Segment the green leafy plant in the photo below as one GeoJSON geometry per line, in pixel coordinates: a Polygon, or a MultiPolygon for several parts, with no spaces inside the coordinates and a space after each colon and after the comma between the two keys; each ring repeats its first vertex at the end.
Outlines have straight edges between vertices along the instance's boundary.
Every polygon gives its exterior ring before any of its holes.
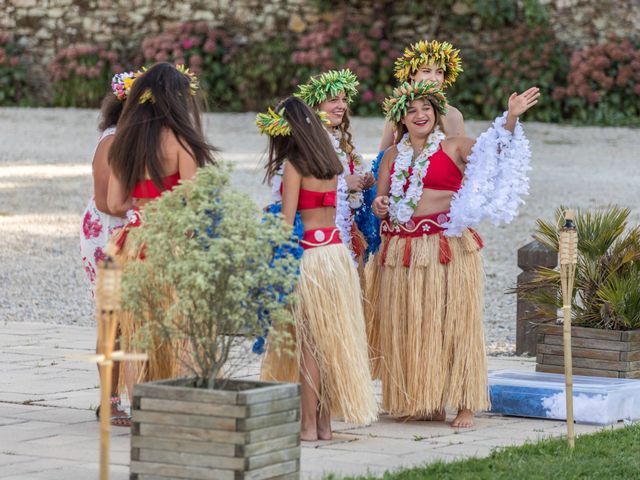
{"type": "MultiPolygon", "coordinates": [[[[149,346],[150,339],[187,344],[188,357],[184,363],[197,377],[196,385],[213,388],[217,377],[233,373],[227,362],[247,345],[246,337],[262,336],[269,321],[287,325],[293,321],[288,307],[293,298],[291,294],[297,279],[298,261],[291,255],[275,255],[279,251],[299,248],[290,228],[278,215],[262,215],[247,195],[230,188],[227,170],[219,167],[206,167],[191,181],[187,181],[144,207],[142,227],[131,230],[128,240],[144,248],[144,260],[129,263],[123,272],[122,291],[124,307],[134,315],[148,319],[138,334],[138,345],[149,346]],[[167,307],[167,297],[172,300],[167,307]]],[[[269,338],[270,348],[278,348],[289,341],[285,334],[276,337],[272,331],[269,338]]]]}
{"type": "Polygon", "coordinates": [[[98,107],[103,97],[110,89],[110,80],[114,73],[123,72],[117,52],[107,50],[98,44],[75,44],[58,52],[48,67],[52,75],[53,99],[54,105],[64,107],[98,107]]]}
{"type": "Polygon", "coordinates": [[[10,34],[0,32],[0,106],[17,105],[28,105],[31,103],[30,92],[30,87],[28,81],[28,65],[24,55],[24,51],[14,40],[10,34]]]}
{"type": "MultiPolygon", "coordinates": [[[[574,295],[572,303],[572,322],[578,326],[615,330],[627,330],[640,328],[640,242],[640,226],[627,226],[630,210],[615,206],[597,210],[578,210],[575,223],[578,235],[578,259],[574,295]]],[[[552,308],[561,308],[560,272],[556,269],[538,268],[535,278],[513,289],[538,305],[540,311],[552,308]]],[[[540,219],[533,237],[554,251],[558,251],[558,228],[564,207],[557,210],[555,223],[540,219]]]]}
{"type": "Polygon", "coordinates": [[[234,80],[237,91],[243,110],[254,111],[263,111],[269,106],[275,105],[279,100],[291,93],[290,85],[282,79],[291,78],[295,72],[295,67],[290,53],[292,48],[293,40],[289,33],[285,32],[277,34],[267,34],[260,41],[250,42],[240,48],[230,61],[229,67],[231,76],[234,80]]]}
{"type": "Polygon", "coordinates": [[[451,90],[451,97],[462,107],[464,115],[492,118],[506,108],[506,102],[509,95],[516,91],[521,92],[532,86],[538,86],[542,94],[540,103],[526,115],[528,119],[550,122],[560,121],[564,114],[562,102],[551,95],[557,86],[564,84],[568,71],[569,51],[565,45],[557,39],[550,27],[538,26],[531,28],[524,23],[481,34],[481,41],[470,50],[466,49],[462,50],[464,72],[451,90]]]}

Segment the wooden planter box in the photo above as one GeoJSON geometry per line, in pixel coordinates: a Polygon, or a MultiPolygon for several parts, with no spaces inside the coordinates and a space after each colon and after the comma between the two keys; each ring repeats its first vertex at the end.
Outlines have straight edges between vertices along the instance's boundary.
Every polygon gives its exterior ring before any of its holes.
{"type": "MultiPolygon", "coordinates": [[[[636,379],[640,378],[640,330],[624,331],[613,331],[590,328],[572,327],[572,345],[573,373],[577,375],[597,376],[636,379]]],[[[536,372],[564,373],[563,325],[538,324],[537,359],[536,372]]]]}
{"type": "Polygon", "coordinates": [[[227,380],[224,391],[195,388],[193,379],[172,379],[136,385],[133,394],[130,478],[139,480],[160,478],[233,480],[250,479],[298,479],[300,463],[300,400],[299,385],[251,381],[227,380]]]}

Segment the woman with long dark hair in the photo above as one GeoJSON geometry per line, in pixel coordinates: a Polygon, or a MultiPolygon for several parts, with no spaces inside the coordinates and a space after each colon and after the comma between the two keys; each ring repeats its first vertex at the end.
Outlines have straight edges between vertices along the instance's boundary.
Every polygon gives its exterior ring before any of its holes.
{"type": "Polygon", "coordinates": [[[302,399],[301,438],[309,441],[331,439],[331,416],[337,416],[350,423],[367,424],[377,419],[377,410],[368,363],[366,337],[358,275],[349,252],[343,243],[336,222],[336,192],[338,178],[344,171],[321,122],[310,108],[298,98],[288,97],[267,114],[260,114],[257,119],[260,130],[270,136],[266,179],[276,183],[276,191],[281,193],[282,215],[292,226],[298,211],[304,225],[304,234],[301,242],[304,252],[301,261],[299,284],[296,289],[298,300],[294,306],[295,328],[295,355],[267,349],[267,355],[263,363],[262,378],[271,380],[300,382],[302,399]]]}
{"type": "MultiPolygon", "coordinates": [[[[197,78],[183,66],[176,67],[167,63],[159,63],[137,74],[131,86],[128,99],[118,124],[118,129],[109,153],[109,165],[111,169],[108,193],[108,205],[111,210],[127,211],[128,223],[113,235],[108,251],[121,263],[143,255],[129,248],[126,240],[129,230],[140,225],[143,217],[141,207],[176,186],[181,180],[193,178],[198,168],[214,162],[214,148],[206,142],[201,124],[200,114],[201,110],[197,78]]],[[[124,387],[123,378],[130,396],[135,382],[142,379],[153,380],[172,377],[177,374],[178,364],[173,345],[157,345],[149,350],[149,360],[143,364],[128,362],[122,367],[126,375],[121,376],[121,392],[124,387]]],[[[121,324],[122,349],[132,349],[132,340],[144,319],[136,319],[124,315],[121,324]]]]}

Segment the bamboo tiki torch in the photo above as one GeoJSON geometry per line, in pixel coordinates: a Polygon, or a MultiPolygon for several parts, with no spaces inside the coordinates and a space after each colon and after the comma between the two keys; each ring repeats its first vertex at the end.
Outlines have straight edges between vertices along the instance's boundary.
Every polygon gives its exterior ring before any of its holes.
{"type": "Polygon", "coordinates": [[[120,309],[120,291],[121,271],[109,256],[107,260],[98,264],[96,286],[96,299],[98,338],[101,356],[98,362],[100,370],[101,395],[100,410],[100,480],[108,480],[109,472],[111,412],[110,397],[112,387],[113,353],[120,309]]]}
{"type": "Polygon", "coordinates": [[[575,218],[573,210],[566,210],[564,217],[564,224],[559,233],[559,258],[562,294],[563,300],[563,334],[566,408],[567,438],[569,448],[573,449],[575,444],[573,406],[573,387],[571,331],[571,308],[577,260],[577,248],[578,238],[574,222],[575,218]]]}

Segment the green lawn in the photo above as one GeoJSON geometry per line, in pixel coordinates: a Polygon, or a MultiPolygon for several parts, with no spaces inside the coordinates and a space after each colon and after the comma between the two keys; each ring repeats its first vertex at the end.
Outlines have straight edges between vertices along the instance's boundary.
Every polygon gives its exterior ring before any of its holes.
{"type": "MultiPolygon", "coordinates": [[[[589,435],[582,435],[577,438],[574,452],[569,452],[565,438],[547,439],[534,444],[497,449],[487,458],[466,460],[450,463],[437,463],[421,468],[414,468],[393,473],[387,473],[380,477],[344,477],[343,480],[365,480],[382,479],[386,480],[451,479],[506,479],[510,480],[533,479],[602,479],[606,480],[619,479],[640,479],[640,423],[619,429],[603,431],[589,435]]],[[[331,475],[328,479],[337,479],[331,475]]]]}

